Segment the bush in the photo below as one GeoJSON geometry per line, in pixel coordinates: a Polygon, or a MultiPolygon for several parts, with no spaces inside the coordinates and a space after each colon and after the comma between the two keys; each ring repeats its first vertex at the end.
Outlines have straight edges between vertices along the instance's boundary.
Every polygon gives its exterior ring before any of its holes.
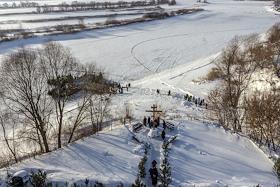
{"type": "Polygon", "coordinates": [[[31,176],[31,180],[30,181],[32,186],[35,187],[45,187],[46,185],[47,173],[43,171],[39,170],[37,173],[33,172],[32,172],[31,176]]]}
{"type": "Polygon", "coordinates": [[[162,187],[168,187],[172,180],[171,175],[171,168],[168,160],[167,157],[165,157],[162,162],[161,165],[160,169],[161,175],[160,179],[162,184],[162,187]]]}
{"type": "Polygon", "coordinates": [[[221,72],[216,68],[212,68],[207,74],[205,78],[205,80],[209,81],[213,81],[219,79],[221,76],[221,72]]]}
{"type": "Polygon", "coordinates": [[[134,184],[132,184],[132,187],[146,187],[145,183],[144,185],[140,178],[138,175],[137,179],[136,179],[134,184]]]}
{"type": "Polygon", "coordinates": [[[114,19],[108,19],[105,21],[105,25],[117,25],[122,23],[122,21],[114,19]]]}
{"type": "Polygon", "coordinates": [[[161,13],[162,12],[153,12],[151,13],[147,13],[143,15],[143,18],[148,19],[163,19],[169,17],[169,14],[165,12],[161,13]]]}
{"type": "Polygon", "coordinates": [[[176,140],[177,136],[175,136],[177,135],[173,136],[167,141],[162,144],[163,153],[162,151],[163,159],[160,168],[160,173],[161,177],[160,178],[162,186],[163,187],[168,187],[172,180],[171,175],[171,167],[168,160],[169,146],[172,143],[176,140]]]}
{"type": "Polygon", "coordinates": [[[146,174],[145,168],[145,164],[147,160],[147,156],[145,155],[141,160],[138,166],[139,171],[139,175],[141,178],[145,178],[146,174]]]}
{"type": "Polygon", "coordinates": [[[94,185],[94,187],[105,187],[105,185],[104,184],[97,181],[96,181],[94,185]]]}
{"type": "Polygon", "coordinates": [[[280,159],[279,157],[275,163],[273,168],[275,172],[279,179],[280,181],[280,159]]]}

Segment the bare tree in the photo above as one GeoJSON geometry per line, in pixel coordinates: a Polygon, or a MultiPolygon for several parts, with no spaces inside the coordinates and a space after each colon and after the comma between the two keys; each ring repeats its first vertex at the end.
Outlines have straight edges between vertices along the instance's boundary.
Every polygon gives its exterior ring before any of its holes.
{"type": "Polygon", "coordinates": [[[215,104],[212,102],[218,111],[223,113],[219,115],[221,121],[224,126],[232,128],[236,132],[242,130],[242,126],[244,122],[244,118],[246,110],[244,110],[244,106],[242,101],[246,95],[245,92],[251,80],[251,76],[255,71],[259,64],[255,62],[257,58],[260,63],[260,57],[256,53],[258,47],[256,40],[250,39],[251,40],[246,40],[239,38],[235,38],[230,44],[223,52],[221,58],[217,61],[216,66],[217,70],[220,74],[219,76],[221,83],[219,86],[219,91],[209,96],[213,97],[209,99],[215,102],[220,102],[220,104],[215,104]],[[214,99],[214,96],[219,97],[214,99]]]}
{"type": "Polygon", "coordinates": [[[96,95],[92,95],[89,105],[89,112],[93,130],[94,131],[98,132],[98,131],[102,130],[102,126],[104,119],[105,118],[109,115],[110,97],[110,96],[106,94],[100,95],[102,94],[94,94],[96,95]]]}
{"type": "Polygon", "coordinates": [[[3,136],[5,143],[9,151],[12,155],[15,162],[18,162],[17,152],[15,138],[15,123],[13,116],[12,116],[7,113],[3,113],[5,114],[1,114],[0,119],[0,123],[2,128],[3,136]],[[11,128],[12,132],[12,136],[11,138],[8,134],[9,132],[7,130],[7,126],[8,124],[11,128]],[[10,120],[13,123],[9,123],[10,120]]]}
{"type": "Polygon", "coordinates": [[[246,106],[247,113],[246,116],[247,128],[247,132],[252,138],[260,143],[264,143],[270,147],[276,152],[276,144],[280,144],[279,132],[280,126],[280,119],[279,115],[280,107],[280,97],[279,93],[274,92],[270,92],[260,93],[261,92],[254,94],[251,98],[247,99],[246,106]]]}
{"type": "Polygon", "coordinates": [[[42,67],[42,70],[44,70],[44,74],[49,83],[50,90],[53,90],[52,98],[55,105],[55,112],[57,125],[58,129],[57,136],[57,144],[60,149],[62,145],[62,141],[61,139],[62,135],[62,131],[64,123],[64,118],[65,108],[67,101],[69,101],[71,94],[70,92],[68,78],[71,77],[76,77],[79,72],[77,60],[73,57],[68,48],[63,47],[61,44],[53,42],[48,42],[43,48],[40,53],[40,59],[42,67]]]}
{"type": "Polygon", "coordinates": [[[252,35],[248,37],[235,39],[223,52],[220,59],[216,62],[215,72],[220,75],[214,77],[220,80],[219,86],[209,94],[209,98],[210,109],[212,109],[214,114],[222,125],[233,130],[235,132],[241,131],[246,133],[257,142],[264,143],[275,150],[279,148],[280,120],[279,114],[280,110],[280,89],[277,87],[275,74],[267,75],[265,78],[265,84],[270,84],[271,88],[272,89],[262,90],[256,93],[250,86],[255,79],[252,75],[259,72],[269,72],[273,71],[273,62],[275,58],[280,52],[280,27],[278,23],[269,30],[266,41],[260,41],[258,35],[252,35]]]}
{"type": "MultiPolygon", "coordinates": [[[[68,138],[68,143],[71,143],[73,139],[74,135],[74,134],[77,129],[85,119],[87,119],[88,116],[87,111],[88,111],[91,100],[91,96],[87,93],[83,92],[81,93],[82,97],[78,103],[78,105],[76,109],[77,111],[71,126],[69,140],[68,138]]],[[[74,113],[72,112],[71,112],[72,114],[74,113]]]]}
{"type": "Polygon", "coordinates": [[[0,86],[2,91],[1,95],[4,103],[9,109],[9,110],[19,114],[21,118],[29,120],[30,124],[38,133],[38,139],[40,139],[41,147],[45,148],[41,151],[49,152],[50,150],[48,142],[48,134],[47,134],[49,127],[48,118],[51,112],[50,103],[47,96],[48,88],[46,84],[46,80],[40,67],[38,57],[37,59],[38,54],[36,51],[29,49],[19,49],[18,51],[7,56],[4,60],[1,69],[0,86]]]}

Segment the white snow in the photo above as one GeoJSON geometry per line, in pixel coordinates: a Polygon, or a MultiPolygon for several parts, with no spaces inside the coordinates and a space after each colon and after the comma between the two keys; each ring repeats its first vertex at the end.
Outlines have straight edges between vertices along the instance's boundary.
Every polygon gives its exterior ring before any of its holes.
{"type": "MultiPolygon", "coordinates": [[[[134,117],[140,120],[145,115],[145,111],[152,103],[156,103],[162,107],[165,111],[166,116],[173,119],[172,121],[175,125],[175,131],[166,130],[166,135],[167,139],[176,134],[178,137],[171,147],[169,157],[172,169],[173,186],[189,186],[193,185],[202,186],[252,186],[258,184],[268,187],[273,186],[277,183],[277,177],[273,174],[272,169],[273,164],[263,152],[248,139],[240,135],[233,134],[215,125],[206,123],[202,118],[206,115],[207,111],[205,109],[196,107],[193,105],[185,105],[184,99],[173,96],[168,96],[164,94],[159,95],[153,90],[146,90],[144,95],[141,89],[134,87],[124,94],[116,96],[113,100],[113,106],[117,107],[129,101],[135,108],[134,117]],[[201,120],[188,120],[192,110],[201,120]]],[[[115,186],[121,181],[125,186],[129,186],[136,179],[138,168],[138,163],[142,157],[144,149],[144,145],[138,143],[132,139],[132,133],[122,125],[114,124],[112,130],[106,130],[90,137],[80,140],[54,152],[24,161],[16,165],[9,167],[10,171],[42,169],[47,171],[49,180],[60,182],[82,182],[87,178],[93,181],[97,180],[104,183],[108,186],[115,186]]],[[[151,161],[155,160],[160,164],[160,153],[162,142],[161,137],[156,137],[150,138],[149,134],[150,130],[145,126],[137,135],[151,147],[148,154],[148,161],[147,166],[149,166],[151,161]]],[[[5,175],[7,170],[3,169],[1,173],[5,175]]],[[[150,184],[149,176],[147,176],[147,184],[150,184]]],[[[156,132],[161,132],[162,128],[160,127],[156,132]]]]}
{"type": "Polygon", "coordinates": [[[69,145],[68,146],[49,154],[40,156],[35,159],[27,160],[13,167],[14,168],[19,168],[23,167],[28,171],[36,169],[41,169],[47,172],[49,180],[65,182],[68,181],[69,183],[87,179],[101,181],[115,187],[121,181],[125,184],[131,184],[134,180],[137,173],[137,164],[141,156],[132,152],[133,149],[136,145],[131,139],[130,135],[124,127],[120,127],[112,131],[104,131],[95,136],[78,141],[69,145]]]}
{"type": "Polygon", "coordinates": [[[252,186],[259,184],[262,186],[274,186],[279,183],[272,173],[273,162],[269,161],[266,155],[261,151],[249,140],[239,135],[237,135],[211,124],[204,124],[199,122],[181,121],[178,129],[179,137],[172,146],[172,150],[170,154],[171,165],[174,167],[172,171],[173,181],[174,186],[190,186],[194,184],[206,184],[203,186],[216,186],[213,184],[224,186],[252,186]],[[186,185],[182,185],[183,182],[186,185]]]}
{"type": "MultiPolygon", "coordinates": [[[[203,6],[204,11],[188,15],[184,15],[168,19],[107,29],[103,29],[64,35],[47,36],[9,42],[0,43],[0,52],[2,56],[16,49],[20,46],[37,47],[51,40],[58,41],[69,47],[77,58],[83,63],[95,63],[106,71],[108,77],[126,83],[130,82],[132,86],[129,91],[114,97],[112,103],[112,109],[113,117],[121,117],[128,104],[133,111],[133,117],[142,122],[143,116],[149,115],[145,112],[153,104],[157,104],[164,112],[165,119],[171,120],[175,125],[175,131],[167,131],[167,138],[178,133],[178,139],[172,145],[170,153],[170,159],[172,170],[173,186],[251,186],[259,184],[266,187],[275,186],[278,181],[272,170],[273,164],[262,151],[249,140],[241,135],[233,134],[211,123],[206,123],[208,111],[189,102],[184,101],[183,96],[187,93],[206,99],[209,90],[215,85],[199,81],[213,65],[213,61],[232,38],[236,35],[244,35],[252,33],[262,33],[279,20],[279,16],[267,11],[266,7],[271,6],[272,2],[250,1],[213,0],[208,4],[197,4],[195,0],[186,1],[178,0],[176,7],[182,7],[203,6]],[[171,96],[167,95],[167,90],[171,90],[171,96]],[[160,89],[161,93],[157,94],[155,89],[160,89]]],[[[81,182],[87,178],[92,181],[96,180],[115,187],[121,180],[127,187],[135,180],[138,169],[137,165],[143,154],[144,145],[134,142],[128,123],[124,126],[116,123],[112,131],[108,130],[103,131],[99,134],[80,140],[54,152],[24,161],[16,165],[11,166],[10,170],[14,172],[20,170],[43,169],[47,171],[49,180],[64,182],[81,182]]],[[[153,159],[159,161],[162,141],[160,137],[149,138],[149,133],[154,134],[148,128],[144,128],[135,136],[144,143],[148,143],[151,147],[148,154],[148,167],[153,159]]],[[[150,186],[149,176],[146,176],[146,183],[150,186]]],[[[6,175],[4,168],[0,173],[6,175]]]]}
{"type": "Polygon", "coordinates": [[[161,136],[160,135],[160,133],[157,128],[153,129],[154,128],[151,128],[148,133],[148,137],[153,138],[161,136]]]}

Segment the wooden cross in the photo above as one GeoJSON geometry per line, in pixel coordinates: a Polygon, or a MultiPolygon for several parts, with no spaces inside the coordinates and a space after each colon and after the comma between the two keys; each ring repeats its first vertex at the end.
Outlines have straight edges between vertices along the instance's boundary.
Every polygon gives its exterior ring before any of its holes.
{"type": "Polygon", "coordinates": [[[153,104],[153,106],[151,106],[151,109],[153,110],[146,110],[146,112],[152,112],[153,113],[152,116],[154,122],[156,120],[156,116],[157,114],[163,112],[161,110],[157,110],[157,105],[153,104]]]}

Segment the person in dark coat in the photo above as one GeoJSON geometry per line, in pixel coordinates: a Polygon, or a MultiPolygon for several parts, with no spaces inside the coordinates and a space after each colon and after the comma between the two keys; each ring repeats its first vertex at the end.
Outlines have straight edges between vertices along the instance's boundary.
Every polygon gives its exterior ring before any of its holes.
{"type": "Polygon", "coordinates": [[[122,94],[123,94],[123,90],[122,86],[119,90],[119,93],[122,94]]]}
{"type": "Polygon", "coordinates": [[[152,118],[148,117],[147,121],[150,128],[151,128],[151,119],[152,118]]]}
{"type": "Polygon", "coordinates": [[[152,168],[149,169],[149,171],[152,181],[152,185],[155,186],[157,185],[158,172],[156,166],[157,163],[154,159],[152,163],[152,168]]]}
{"type": "Polygon", "coordinates": [[[169,97],[171,95],[171,91],[169,89],[168,93],[169,97]]]}
{"type": "Polygon", "coordinates": [[[144,126],[148,125],[147,124],[147,120],[146,116],[144,116],[143,123],[144,126]]]}
{"type": "Polygon", "coordinates": [[[158,89],[156,91],[158,95],[160,92],[160,90],[158,89]]]}
{"type": "Polygon", "coordinates": [[[158,117],[157,120],[157,128],[160,124],[160,117],[158,117]]]}
{"type": "Polygon", "coordinates": [[[164,119],[163,121],[163,128],[165,131],[166,127],[166,123],[164,119]]]}
{"type": "Polygon", "coordinates": [[[165,131],[163,130],[161,134],[162,139],[165,140],[165,131]]]}
{"type": "Polygon", "coordinates": [[[157,163],[156,160],[153,160],[152,162],[152,166],[155,167],[156,167],[157,163]]]}

